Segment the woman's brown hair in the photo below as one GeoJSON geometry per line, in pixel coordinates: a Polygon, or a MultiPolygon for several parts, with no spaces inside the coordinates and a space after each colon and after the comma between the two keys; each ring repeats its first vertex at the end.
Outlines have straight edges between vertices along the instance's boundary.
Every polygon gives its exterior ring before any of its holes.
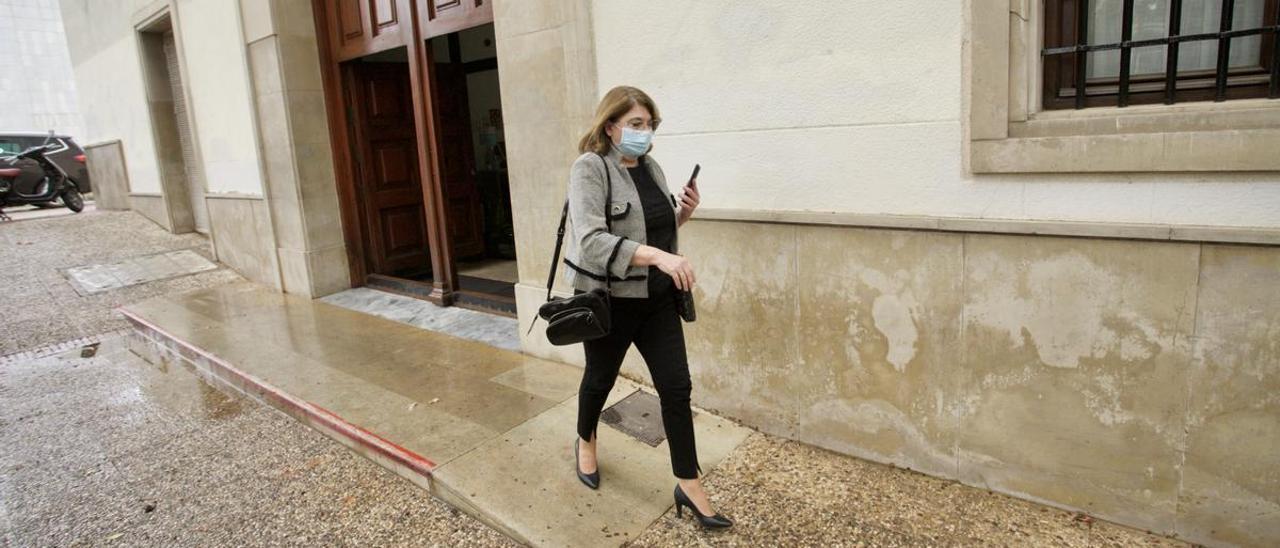
{"type": "Polygon", "coordinates": [[[631,86],[617,86],[605,94],[598,106],[590,130],[579,140],[579,153],[592,152],[603,155],[608,153],[612,145],[611,139],[605,132],[606,126],[614,122],[637,104],[646,108],[654,120],[659,120],[659,115],[656,105],[648,95],[639,89],[631,86]]]}

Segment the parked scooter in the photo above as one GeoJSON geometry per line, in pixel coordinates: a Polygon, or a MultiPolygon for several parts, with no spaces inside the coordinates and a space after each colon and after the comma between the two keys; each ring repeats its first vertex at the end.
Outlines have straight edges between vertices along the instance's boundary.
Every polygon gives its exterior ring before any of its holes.
{"type": "Polygon", "coordinates": [[[52,132],[42,145],[32,147],[12,156],[0,156],[0,220],[6,220],[7,216],[3,214],[3,208],[17,205],[42,204],[61,198],[64,204],[73,212],[81,212],[84,207],[84,200],[77,186],[60,167],[44,156],[54,146],[49,143],[53,136],[52,132]]]}

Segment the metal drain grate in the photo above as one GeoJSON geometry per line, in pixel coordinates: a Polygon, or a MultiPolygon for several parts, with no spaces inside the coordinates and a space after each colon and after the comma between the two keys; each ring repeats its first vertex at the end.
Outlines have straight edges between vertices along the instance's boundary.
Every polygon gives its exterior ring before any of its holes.
{"type": "Polygon", "coordinates": [[[84,347],[97,345],[109,338],[117,336],[125,336],[133,330],[126,328],[61,342],[55,343],[32,349],[0,356],[0,365],[5,365],[45,358],[75,349],[84,347]]]}
{"type": "Polygon", "coordinates": [[[666,439],[662,421],[660,401],[657,396],[643,391],[637,390],[602,412],[601,421],[655,448],[666,439]]]}

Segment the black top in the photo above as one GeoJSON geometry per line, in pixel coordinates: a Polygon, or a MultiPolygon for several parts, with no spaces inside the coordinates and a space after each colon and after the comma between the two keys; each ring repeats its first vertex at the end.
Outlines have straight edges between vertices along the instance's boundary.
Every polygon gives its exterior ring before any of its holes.
{"type": "MultiPolygon", "coordinates": [[[[645,219],[647,245],[657,248],[668,253],[672,252],[676,226],[675,214],[669,197],[664,193],[653,179],[641,156],[636,167],[627,168],[640,196],[645,219]]],[[[655,266],[650,266],[648,276],[648,288],[650,296],[661,293],[674,287],[671,277],[663,272],[655,266]]]]}

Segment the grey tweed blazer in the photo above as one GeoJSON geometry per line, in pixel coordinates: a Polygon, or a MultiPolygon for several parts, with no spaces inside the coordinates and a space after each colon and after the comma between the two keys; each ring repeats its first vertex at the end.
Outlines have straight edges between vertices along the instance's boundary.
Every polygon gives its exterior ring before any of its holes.
{"type": "MultiPolygon", "coordinates": [[[[602,158],[593,153],[583,153],[573,164],[570,171],[568,197],[572,239],[564,258],[565,273],[572,287],[585,291],[605,287],[605,275],[611,276],[612,296],[642,298],[648,297],[648,266],[629,266],[637,248],[647,243],[645,217],[639,194],[627,170],[620,165],[621,154],[615,149],[602,158]],[[608,207],[613,230],[607,230],[605,220],[606,180],[605,169],[609,170],[612,186],[612,200],[608,207]],[[606,265],[614,248],[621,243],[614,261],[606,265]]],[[[679,204],[668,188],[663,170],[650,155],[643,159],[654,180],[669,199],[678,219],[679,204]]],[[[675,230],[672,253],[678,253],[678,230],[675,230]]]]}

